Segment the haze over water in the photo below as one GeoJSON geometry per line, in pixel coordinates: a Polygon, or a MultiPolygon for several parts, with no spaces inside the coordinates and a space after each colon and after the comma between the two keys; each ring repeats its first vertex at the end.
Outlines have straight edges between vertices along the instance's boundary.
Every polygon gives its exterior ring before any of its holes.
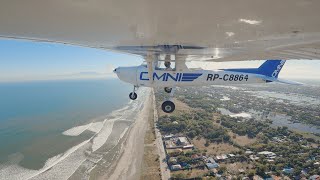
{"type": "Polygon", "coordinates": [[[64,131],[75,126],[82,125],[89,122],[96,121],[102,121],[106,115],[112,111],[120,108],[129,102],[128,95],[132,88],[130,85],[121,82],[115,79],[103,80],[74,80],[13,83],[0,83],[0,163],[2,164],[10,162],[15,163],[19,162],[20,165],[29,169],[38,169],[42,167],[47,159],[67,150],[93,135],[87,132],[75,137],[61,135],[64,131]]]}

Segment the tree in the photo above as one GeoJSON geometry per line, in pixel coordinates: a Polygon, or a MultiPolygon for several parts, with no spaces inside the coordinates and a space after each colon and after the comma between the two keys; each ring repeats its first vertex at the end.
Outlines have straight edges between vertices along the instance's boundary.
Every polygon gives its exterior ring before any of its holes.
{"type": "Polygon", "coordinates": [[[253,169],[250,169],[247,175],[249,178],[253,178],[253,177],[256,173],[257,172],[253,169]]]}
{"type": "Polygon", "coordinates": [[[210,143],[207,139],[205,145],[207,148],[210,144],[210,143]]]}
{"type": "Polygon", "coordinates": [[[187,157],[183,155],[179,155],[177,159],[179,163],[180,162],[184,162],[187,163],[192,160],[190,157],[187,157]]]}
{"type": "Polygon", "coordinates": [[[187,135],[189,137],[193,139],[197,134],[195,130],[192,130],[188,132],[187,135]]]}
{"type": "Polygon", "coordinates": [[[172,177],[174,179],[185,179],[185,177],[186,179],[185,174],[181,173],[176,173],[178,174],[173,174],[172,177]]]}
{"type": "Polygon", "coordinates": [[[219,166],[218,173],[221,174],[222,174],[227,171],[227,168],[225,166],[221,166],[220,168],[219,166]]]}
{"type": "Polygon", "coordinates": [[[258,164],[256,167],[256,174],[263,177],[267,174],[265,174],[266,169],[267,169],[265,165],[261,164],[258,164]]]}

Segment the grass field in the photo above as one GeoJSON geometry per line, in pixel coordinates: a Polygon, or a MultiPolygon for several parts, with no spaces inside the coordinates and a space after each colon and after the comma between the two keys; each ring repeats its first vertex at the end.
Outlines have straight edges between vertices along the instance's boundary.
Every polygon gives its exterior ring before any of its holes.
{"type": "Polygon", "coordinates": [[[191,179],[202,175],[208,173],[208,171],[205,167],[205,169],[198,169],[186,170],[178,171],[174,171],[171,173],[172,177],[177,177],[177,176],[181,178],[185,178],[185,177],[189,179],[191,179]]]}
{"type": "Polygon", "coordinates": [[[229,134],[232,139],[232,141],[236,143],[241,146],[244,146],[252,144],[256,142],[256,138],[250,138],[247,136],[240,136],[232,132],[229,132],[229,134]]]}
{"type": "Polygon", "coordinates": [[[207,147],[205,146],[206,140],[202,138],[200,140],[194,139],[193,138],[192,142],[197,149],[202,150],[207,150],[207,155],[218,155],[232,153],[230,152],[234,151],[238,150],[238,148],[233,146],[228,143],[209,143],[211,144],[207,147]]]}

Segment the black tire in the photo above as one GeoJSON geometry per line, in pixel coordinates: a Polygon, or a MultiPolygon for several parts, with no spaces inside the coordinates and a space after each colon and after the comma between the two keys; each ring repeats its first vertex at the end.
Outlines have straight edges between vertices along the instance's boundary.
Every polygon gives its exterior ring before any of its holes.
{"type": "Polygon", "coordinates": [[[171,93],[172,89],[173,88],[165,87],[164,90],[166,93],[171,93]]]}
{"type": "Polygon", "coordinates": [[[131,92],[129,95],[129,97],[132,101],[133,100],[137,99],[137,94],[135,92],[131,92]]]}
{"type": "Polygon", "coordinates": [[[175,109],[175,104],[173,102],[169,101],[166,101],[162,103],[162,110],[166,113],[172,113],[175,109]]]}

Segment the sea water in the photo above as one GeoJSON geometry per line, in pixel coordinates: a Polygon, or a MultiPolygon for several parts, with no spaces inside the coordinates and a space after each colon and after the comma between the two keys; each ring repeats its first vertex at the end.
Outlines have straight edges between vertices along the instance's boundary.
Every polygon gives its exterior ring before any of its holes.
{"type": "Polygon", "coordinates": [[[105,116],[112,111],[120,108],[129,102],[128,94],[133,88],[129,85],[121,82],[115,79],[104,79],[102,80],[74,80],[30,82],[0,83],[0,167],[4,164],[17,164],[22,167],[29,169],[40,169],[48,159],[66,151],[72,147],[90,138],[93,134],[87,131],[78,136],[66,136],[61,133],[73,127],[96,122],[103,121],[105,116]]]}

